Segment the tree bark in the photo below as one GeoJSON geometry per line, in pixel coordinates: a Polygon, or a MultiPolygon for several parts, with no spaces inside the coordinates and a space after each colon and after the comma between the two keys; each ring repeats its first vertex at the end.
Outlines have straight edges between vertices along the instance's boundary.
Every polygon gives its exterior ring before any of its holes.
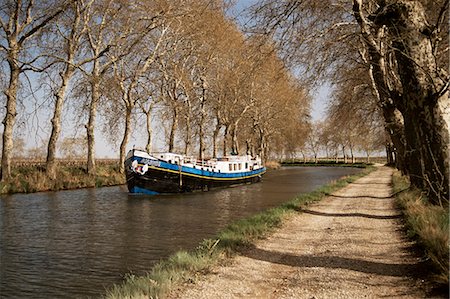
{"type": "Polygon", "coordinates": [[[51,121],[52,127],[47,149],[46,170],[47,176],[52,179],[56,179],[56,170],[57,166],[56,155],[56,149],[58,140],[60,136],[61,126],[61,117],[67,89],[70,80],[75,71],[75,67],[73,66],[74,58],[79,36],[77,33],[77,28],[80,21],[80,12],[77,6],[78,4],[74,2],[74,17],[68,38],[64,37],[66,50],[67,60],[64,64],[64,70],[62,74],[60,74],[61,78],[61,82],[55,95],[55,103],[53,116],[51,121]]]}
{"type": "Polygon", "coordinates": [[[204,125],[206,114],[205,108],[205,104],[206,98],[205,99],[206,89],[206,85],[204,80],[202,78],[202,94],[200,102],[200,111],[199,132],[199,158],[201,161],[204,157],[204,152],[205,148],[204,141],[204,125]]]}
{"type": "Polygon", "coordinates": [[[13,133],[16,117],[16,106],[20,69],[17,64],[18,60],[18,49],[14,47],[15,42],[10,42],[11,51],[7,58],[10,69],[10,78],[8,87],[5,92],[6,98],[6,114],[3,121],[4,128],[3,135],[2,160],[1,167],[1,180],[4,181],[10,177],[11,173],[11,160],[13,145],[13,133]]]}
{"type": "Polygon", "coordinates": [[[151,115],[151,109],[148,109],[150,110],[146,112],[146,121],[147,137],[146,151],[149,153],[151,153],[152,149],[152,134],[151,115]]]}
{"type": "Polygon", "coordinates": [[[97,106],[100,98],[99,83],[99,76],[94,76],[91,80],[91,100],[89,108],[89,112],[88,123],[86,127],[87,133],[87,143],[88,147],[87,162],[87,173],[93,176],[96,172],[95,149],[95,136],[94,132],[97,110],[97,106]]]}
{"type": "Polygon", "coordinates": [[[428,33],[430,29],[422,5],[416,1],[397,1],[385,6],[374,22],[388,26],[394,39],[393,43],[398,70],[403,90],[403,96],[397,99],[396,105],[402,112],[405,122],[405,134],[407,145],[409,172],[411,183],[425,191],[433,204],[448,205],[449,197],[449,128],[441,107],[450,106],[447,90],[448,88],[438,74],[439,70],[432,49],[432,44],[428,33]]]}
{"type": "MultiPolygon", "coordinates": [[[[61,77],[61,83],[55,96],[55,102],[54,113],[51,121],[52,125],[52,128],[48,144],[47,152],[46,167],[46,172],[48,177],[55,180],[56,174],[57,163],[56,158],[56,152],[57,142],[59,138],[61,129],[61,120],[62,110],[64,103],[66,91],[70,80],[74,72],[74,67],[67,65],[61,77]]],[[[69,58],[70,61],[73,60],[69,58]]]]}
{"type": "Polygon", "coordinates": [[[227,150],[228,146],[227,144],[227,140],[229,133],[228,134],[229,130],[229,126],[227,123],[225,126],[223,137],[223,156],[227,156],[227,150]]]}
{"type": "Polygon", "coordinates": [[[169,139],[168,150],[169,152],[173,152],[174,148],[174,144],[175,134],[178,127],[178,109],[175,105],[172,110],[173,114],[173,116],[172,114],[173,119],[170,132],[169,139]]]}
{"type": "Polygon", "coordinates": [[[213,129],[212,144],[213,147],[212,152],[212,156],[213,158],[217,158],[217,140],[221,127],[221,125],[218,119],[217,122],[214,131],[213,129]]]}
{"type": "Polygon", "coordinates": [[[125,125],[123,137],[120,146],[120,157],[119,172],[123,174],[125,171],[125,164],[124,166],[126,155],[126,147],[128,143],[130,132],[131,123],[132,105],[131,106],[130,103],[126,105],[125,116],[125,125]]]}

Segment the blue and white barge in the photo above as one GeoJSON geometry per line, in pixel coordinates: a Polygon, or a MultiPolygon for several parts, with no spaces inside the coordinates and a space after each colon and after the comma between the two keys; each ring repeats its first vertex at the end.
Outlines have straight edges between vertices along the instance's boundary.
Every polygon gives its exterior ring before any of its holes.
{"type": "Polygon", "coordinates": [[[176,193],[198,191],[206,191],[215,188],[225,187],[235,185],[259,182],[266,170],[259,157],[245,156],[230,156],[204,160],[200,160],[183,155],[172,153],[160,153],[151,155],[144,151],[133,149],[128,154],[125,162],[126,176],[128,188],[131,193],[144,193],[148,194],[171,193],[176,193]]]}

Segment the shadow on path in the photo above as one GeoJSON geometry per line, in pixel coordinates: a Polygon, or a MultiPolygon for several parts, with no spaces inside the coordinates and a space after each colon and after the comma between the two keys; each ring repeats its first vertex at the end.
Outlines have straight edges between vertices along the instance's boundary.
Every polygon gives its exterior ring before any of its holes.
{"type": "Polygon", "coordinates": [[[253,259],[300,268],[314,268],[316,267],[332,269],[345,269],[365,273],[385,276],[402,277],[416,277],[420,266],[420,264],[399,264],[376,262],[352,258],[335,256],[293,255],[273,251],[269,251],[254,247],[243,253],[243,255],[253,259]]]}
{"type": "Polygon", "coordinates": [[[359,198],[363,199],[361,198],[379,199],[391,199],[394,197],[390,196],[386,197],[380,196],[382,197],[378,196],[363,195],[353,196],[340,195],[330,194],[325,194],[328,196],[338,198],[350,198],[352,199],[359,198]]]}
{"type": "Polygon", "coordinates": [[[402,217],[399,213],[399,215],[375,215],[360,213],[327,213],[310,210],[308,210],[302,209],[301,212],[305,213],[319,216],[334,217],[360,217],[374,219],[386,220],[391,219],[398,219],[402,217]]]}

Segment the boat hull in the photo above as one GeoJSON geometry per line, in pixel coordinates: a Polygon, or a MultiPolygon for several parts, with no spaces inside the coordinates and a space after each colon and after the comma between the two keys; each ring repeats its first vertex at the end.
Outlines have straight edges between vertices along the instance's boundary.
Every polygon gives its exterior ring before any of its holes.
{"type": "Polygon", "coordinates": [[[131,157],[125,161],[127,185],[130,193],[143,193],[148,194],[171,193],[177,193],[199,191],[207,191],[216,188],[221,188],[235,185],[255,183],[260,181],[265,172],[265,168],[246,172],[230,174],[224,173],[216,173],[209,171],[187,167],[181,167],[161,161],[143,159],[139,157],[131,157]],[[136,160],[139,166],[146,165],[145,173],[137,172],[132,164],[136,160]]]}

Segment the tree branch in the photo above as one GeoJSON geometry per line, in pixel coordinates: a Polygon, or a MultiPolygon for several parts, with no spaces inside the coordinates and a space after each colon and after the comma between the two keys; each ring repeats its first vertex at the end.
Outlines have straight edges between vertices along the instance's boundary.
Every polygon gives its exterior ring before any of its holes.
{"type": "MultiPolygon", "coordinates": [[[[29,31],[20,38],[18,42],[19,46],[21,46],[24,42],[26,40],[35,34],[65,10],[67,6],[67,4],[66,4],[52,14],[46,18],[39,24],[35,26],[29,31]]],[[[75,0],[71,0],[73,1],[75,0]]]]}

